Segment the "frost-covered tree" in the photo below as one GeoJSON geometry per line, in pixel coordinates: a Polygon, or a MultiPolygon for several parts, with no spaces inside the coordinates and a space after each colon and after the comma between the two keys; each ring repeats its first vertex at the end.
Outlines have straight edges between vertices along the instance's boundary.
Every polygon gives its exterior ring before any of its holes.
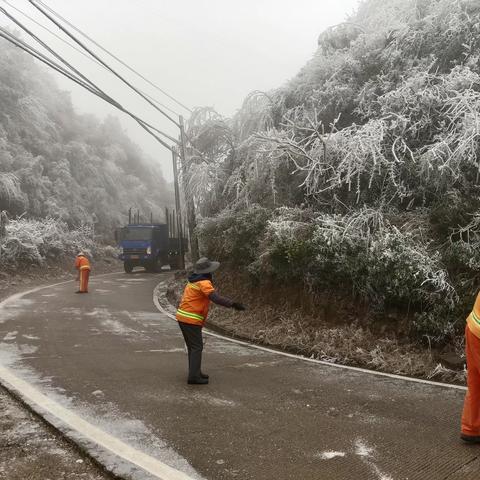
{"type": "Polygon", "coordinates": [[[148,218],[152,211],[156,218],[161,218],[165,206],[172,204],[172,192],[162,175],[160,168],[154,165],[128,137],[117,119],[110,117],[101,122],[91,116],[76,114],[68,94],[59,90],[50,75],[30,57],[0,38],[0,210],[6,210],[11,218],[21,214],[26,218],[52,218],[64,222],[71,227],[89,224],[96,218],[96,231],[109,240],[113,238],[113,228],[127,221],[127,212],[130,207],[138,209],[148,218]]]}
{"type": "Polygon", "coordinates": [[[364,0],[351,19],[320,34],[318,51],[293,80],[272,92],[252,92],[233,119],[196,118],[191,147],[199,160],[189,171],[193,183],[208,171],[209,182],[199,181],[198,207],[206,218],[199,230],[204,250],[225,251],[225,259],[263,280],[285,281],[295,275],[307,288],[343,290],[381,309],[398,308],[414,313],[413,331],[443,340],[450,334],[478,286],[480,257],[478,239],[480,208],[480,10],[478,2],[467,0],[364,0]],[[247,231],[254,251],[239,248],[240,239],[245,239],[247,231]]]}

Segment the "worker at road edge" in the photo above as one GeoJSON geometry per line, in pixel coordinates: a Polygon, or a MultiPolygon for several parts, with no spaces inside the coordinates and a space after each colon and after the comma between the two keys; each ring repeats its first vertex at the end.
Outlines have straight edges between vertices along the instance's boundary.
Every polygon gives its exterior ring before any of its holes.
{"type": "Polygon", "coordinates": [[[91,268],[90,263],[84,251],[78,252],[75,262],[75,267],[78,272],[77,277],[77,281],[79,281],[79,289],[75,293],[79,294],[84,293],[88,293],[88,285],[91,268]]]}
{"type": "Polygon", "coordinates": [[[461,437],[465,442],[474,443],[480,443],[480,292],[477,296],[472,312],[467,318],[467,323],[465,333],[465,344],[467,367],[467,391],[465,399],[461,425],[461,437]]]}
{"type": "Polygon", "coordinates": [[[218,269],[220,263],[216,261],[212,261],[205,257],[201,257],[194,265],[194,273],[188,277],[188,282],[186,286],[176,314],[176,318],[183,335],[188,351],[189,372],[188,373],[188,384],[208,384],[208,375],[201,372],[201,366],[203,346],[202,329],[207,318],[210,301],[222,306],[240,311],[246,310],[241,303],[235,302],[228,298],[219,295],[215,290],[212,280],[212,273],[218,269]]]}

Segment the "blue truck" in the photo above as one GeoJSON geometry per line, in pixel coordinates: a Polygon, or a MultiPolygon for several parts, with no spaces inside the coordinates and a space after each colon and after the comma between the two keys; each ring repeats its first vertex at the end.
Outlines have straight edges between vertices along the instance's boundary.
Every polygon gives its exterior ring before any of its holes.
{"type": "Polygon", "coordinates": [[[124,269],[126,273],[131,273],[135,267],[143,267],[150,272],[157,272],[161,270],[162,266],[169,265],[171,269],[178,269],[183,267],[183,254],[188,250],[187,239],[182,238],[182,245],[180,245],[180,238],[176,234],[175,229],[170,227],[170,221],[165,224],[159,223],[146,223],[130,224],[116,230],[116,241],[121,250],[118,258],[123,261],[124,269]]]}

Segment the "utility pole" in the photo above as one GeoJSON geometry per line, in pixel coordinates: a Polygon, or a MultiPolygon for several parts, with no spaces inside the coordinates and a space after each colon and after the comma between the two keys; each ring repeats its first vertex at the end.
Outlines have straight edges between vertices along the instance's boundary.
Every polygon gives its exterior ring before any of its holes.
{"type": "Polygon", "coordinates": [[[193,198],[188,195],[187,172],[186,141],[184,122],[183,116],[179,115],[180,140],[181,158],[182,178],[183,188],[185,196],[187,220],[190,240],[190,248],[192,260],[195,263],[199,257],[199,252],[198,239],[196,233],[196,223],[195,208],[193,198]]]}
{"type": "Polygon", "coordinates": [[[184,248],[183,241],[183,235],[182,220],[180,202],[180,197],[178,180],[177,159],[177,154],[174,148],[172,148],[172,157],[174,180],[174,186],[175,202],[177,227],[177,231],[179,242],[179,251],[181,259],[181,263],[180,267],[183,271],[185,268],[184,248]]]}

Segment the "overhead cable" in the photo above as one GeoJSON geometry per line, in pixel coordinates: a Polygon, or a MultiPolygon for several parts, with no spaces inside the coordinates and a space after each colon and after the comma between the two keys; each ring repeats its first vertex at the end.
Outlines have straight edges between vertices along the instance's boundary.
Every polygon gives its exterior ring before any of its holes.
{"type": "Polygon", "coordinates": [[[90,84],[93,89],[97,91],[101,94],[106,96],[106,93],[100,89],[77,69],[58,54],[42,40],[30,30],[22,23],[2,7],[0,7],[0,12],[6,16],[44,48],[56,58],[66,65],[67,67],[79,77],[83,79],[86,83],[90,84]]]}
{"type": "Polygon", "coordinates": [[[159,133],[176,143],[179,143],[176,139],[166,134],[121,106],[120,104],[109,97],[102,94],[88,83],[77,77],[59,64],[50,59],[33,47],[13,35],[7,30],[0,26],[0,36],[11,43],[29,54],[56,71],[84,88],[129,116],[133,119],[144,129],[166,148],[172,151],[172,147],[154,133],[154,131],[159,133]]]}
{"type": "MultiPolygon", "coordinates": [[[[33,38],[49,52],[68,67],[73,72],[85,82],[90,85],[93,90],[98,93],[98,97],[102,98],[123,111],[126,111],[120,104],[102,90],[94,83],[68,62],[60,55],[51,48],[17,19],[6,11],[4,8],[0,7],[0,12],[4,13],[11,20],[33,38]]],[[[143,123],[172,141],[177,142],[177,140],[165,133],[142,120],[143,123]]]]}
{"type": "Polygon", "coordinates": [[[19,13],[44,30],[48,32],[53,36],[86,58],[97,63],[97,64],[103,68],[103,66],[98,62],[80,49],[57,34],[44,25],[39,22],[29,15],[12,4],[7,0],[1,0],[12,9],[19,13]]]}
{"type": "Polygon", "coordinates": [[[41,0],[37,0],[39,4],[40,4],[52,14],[69,26],[81,35],[117,61],[129,70],[140,78],[141,78],[153,87],[165,95],[177,104],[185,109],[190,113],[193,111],[187,106],[168,93],[160,87],[152,82],[147,78],[100,44],[57,12],[52,8],[48,6],[45,2],[41,0]]]}
{"type": "MultiPolygon", "coordinates": [[[[67,45],[85,58],[101,67],[103,69],[107,70],[103,65],[94,58],[87,54],[82,50],[66,40],[60,36],[44,25],[37,21],[26,13],[20,9],[13,5],[7,0],[0,0],[2,1],[11,8],[50,34],[63,43],[67,45]]],[[[140,91],[158,105],[178,116],[180,115],[179,113],[142,90],[140,91]]]]}
{"type": "Polygon", "coordinates": [[[161,113],[179,128],[180,128],[180,124],[168,114],[160,108],[146,96],[142,93],[126,79],[118,73],[97,55],[82,42],[66,28],[56,20],[43,8],[37,4],[36,0],[29,0],[29,2],[49,19],[59,28],[93,57],[101,63],[118,78],[132,89],[158,111],[161,113]]]}

